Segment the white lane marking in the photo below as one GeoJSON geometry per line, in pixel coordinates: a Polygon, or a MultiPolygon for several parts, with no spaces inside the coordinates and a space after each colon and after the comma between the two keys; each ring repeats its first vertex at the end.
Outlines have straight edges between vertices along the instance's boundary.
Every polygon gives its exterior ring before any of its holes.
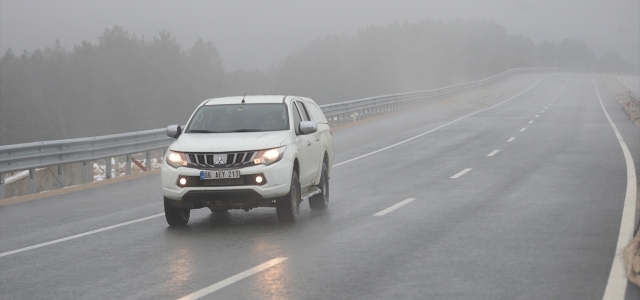
{"type": "Polygon", "coordinates": [[[242,272],[209,286],[183,297],[177,300],[193,300],[198,299],[216,291],[234,283],[258,273],[283,262],[289,258],[287,257],[279,257],[242,272]]]}
{"type": "Polygon", "coordinates": [[[532,119],[530,122],[529,120],[529,124],[530,124],[534,122],[532,119]]]}
{"type": "Polygon", "coordinates": [[[615,134],[622,149],[626,163],[627,173],[627,182],[625,199],[620,228],[616,249],[603,299],[624,299],[627,285],[627,278],[622,256],[624,249],[631,241],[633,237],[635,214],[635,204],[637,192],[635,169],[633,159],[628,148],[616,126],[610,117],[601,99],[595,78],[594,83],[600,104],[615,134]]]}
{"type": "Polygon", "coordinates": [[[540,112],[540,113],[544,113],[544,110],[540,112]]]}
{"type": "Polygon", "coordinates": [[[545,109],[549,108],[547,107],[549,106],[545,107],[545,109]]]}
{"type": "Polygon", "coordinates": [[[511,142],[517,137],[511,137],[511,138],[507,140],[507,142],[511,142]]]}
{"type": "Polygon", "coordinates": [[[449,177],[453,179],[461,177],[463,175],[472,170],[472,168],[467,168],[456,174],[451,177],[449,177]]]}
{"type": "Polygon", "coordinates": [[[415,198],[409,198],[402,201],[383,210],[373,215],[374,216],[382,216],[388,213],[405,205],[417,199],[415,198]]]}
{"type": "Polygon", "coordinates": [[[520,130],[521,132],[526,130],[526,128],[523,128],[520,130]]]}
{"type": "Polygon", "coordinates": [[[114,225],[106,227],[83,233],[63,238],[43,243],[23,248],[6,252],[0,253],[0,257],[1,257],[30,250],[50,245],[70,240],[89,235],[112,229],[127,225],[128,225],[163,216],[166,214],[162,213],[143,218],[114,225]]]}
{"type": "Polygon", "coordinates": [[[615,77],[630,89],[635,92],[639,92],[629,86],[626,82],[625,82],[619,77],[615,77]]]}
{"type": "Polygon", "coordinates": [[[535,118],[539,117],[539,115],[536,115],[535,118]]]}
{"type": "Polygon", "coordinates": [[[493,151],[486,156],[490,156],[489,157],[493,156],[499,152],[501,150],[495,150],[493,151]]]}
{"type": "Polygon", "coordinates": [[[457,122],[468,117],[492,108],[494,108],[515,98],[526,92],[550,75],[547,75],[523,91],[505,100],[490,107],[471,113],[430,130],[407,139],[374,151],[368,153],[333,165],[332,167],[337,167],[363,158],[372,155],[389,149],[408,142],[440,129],[449,125],[457,122]]]}

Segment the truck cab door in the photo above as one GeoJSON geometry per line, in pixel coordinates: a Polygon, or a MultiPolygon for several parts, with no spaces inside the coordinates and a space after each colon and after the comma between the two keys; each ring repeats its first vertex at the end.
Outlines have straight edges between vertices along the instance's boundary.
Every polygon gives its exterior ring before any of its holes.
{"type": "Polygon", "coordinates": [[[296,135],[297,135],[295,143],[298,150],[299,167],[300,171],[299,178],[301,187],[304,189],[313,183],[315,176],[315,172],[316,166],[314,166],[313,150],[314,146],[313,141],[313,134],[309,135],[303,134],[300,130],[300,122],[309,119],[304,112],[302,105],[296,101],[292,103],[292,111],[296,135]]]}

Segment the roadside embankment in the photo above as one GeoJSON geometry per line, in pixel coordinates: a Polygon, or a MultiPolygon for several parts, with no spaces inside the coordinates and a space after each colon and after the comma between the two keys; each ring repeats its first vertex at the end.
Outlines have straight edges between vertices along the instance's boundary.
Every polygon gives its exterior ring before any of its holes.
{"type": "Polygon", "coordinates": [[[612,75],[607,75],[602,77],[603,82],[608,92],[612,94],[617,102],[621,105],[622,108],[632,121],[640,128],[640,110],[636,104],[632,100],[629,93],[629,88],[624,86],[612,75]]]}
{"type": "MultiPolygon", "coordinates": [[[[635,222],[636,234],[634,238],[624,251],[623,256],[627,272],[627,276],[630,282],[640,286],[640,230],[637,230],[640,222],[640,194],[636,194],[636,205],[635,222]]],[[[640,112],[637,107],[632,107],[628,89],[619,82],[614,76],[609,75],[601,77],[608,92],[612,94],[614,98],[621,106],[625,112],[636,125],[640,128],[640,112]]],[[[640,191],[640,183],[637,183],[639,188],[640,191]]]]}
{"type": "Polygon", "coordinates": [[[636,235],[632,242],[625,250],[623,256],[627,270],[627,274],[629,281],[639,286],[640,286],[640,231],[636,235]]]}

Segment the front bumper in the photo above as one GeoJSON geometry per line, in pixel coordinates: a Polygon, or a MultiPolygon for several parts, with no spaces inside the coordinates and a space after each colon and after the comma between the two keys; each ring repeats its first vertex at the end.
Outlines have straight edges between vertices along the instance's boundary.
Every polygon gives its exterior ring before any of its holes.
{"type": "Polygon", "coordinates": [[[177,183],[179,176],[199,176],[200,169],[183,167],[173,168],[164,162],[161,168],[162,193],[172,206],[190,208],[209,206],[220,206],[224,203],[229,204],[230,208],[245,208],[254,202],[254,207],[261,206],[268,206],[272,199],[284,196],[289,192],[293,162],[284,158],[278,162],[268,166],[262,165],[239,168],[241,176],[261,174],[264,176],[266,183],[262,185],[209,186],[179,187],[177,183]]]}

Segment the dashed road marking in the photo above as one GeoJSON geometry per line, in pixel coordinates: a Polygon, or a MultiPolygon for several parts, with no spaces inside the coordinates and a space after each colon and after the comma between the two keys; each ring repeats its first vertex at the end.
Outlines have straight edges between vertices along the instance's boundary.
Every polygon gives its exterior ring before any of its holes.
{"type": "Polygon", "coordinates": [[[540,115],[535,115],[535,118],[538,118],[539,116],[540,115]]]}
{"type": "Polygon", "coordinates": [[[526,130],[526,128],[523,128],[520,130],[521,132],[526,130]]]}
{"type": "Polygon", "coordinates": [[[508,139],[507,142],[511,142],[517,137],[512,137],[508,139]]]}
{"type": "Polygon", "coordinates": [[[193,300],[198,299],[214,292],[234,283],[258,273],[279,264],[288,259],[287,257],[278,257],[252,268],[235,275],[188,295],[178,299],[179,300],[193,300]]]}
{"type": "Polygon", "coordinates": [[[382,216],[405,205],[417,199],[415,198],[409,198],[402,201],[383,210],[373,215],[374,216],[382,216]]]}
{"type": "Polygon", "coordinates": [[[460,177],[468,172],[472,170],[472,168],[469,168],[465,169],[456,174],[449,178],[455,179],[460,177]]]}
{"type": "Polygon", "coordinates": [[[529,120],[529,124],[530,124],[534,122],[532,119],[530,122],[529,120]]]}
{"type": "Polygon", "coordinates": [[[493,156],[499,152],[501,150],[495,150],[493,151],[486,156],[490,157],[493,156]]]}
{"type": "Polygon", "coordinates": [[[412,137],[388,146],[379,149],[356,157],[339,163],[334,164],[332,167],[334,168],[366,157],[386,150],[395,147],[413,140],[435,131],[464,119],[468,117],[482,112],[489,109],[494,108],[515,98],[526,92],[536,86],[540,82],[550,75],[546,75],[535,83],[523,91],[505,100],[490,107],[471,113],[439,126],[435,128],[412,137]]]}

